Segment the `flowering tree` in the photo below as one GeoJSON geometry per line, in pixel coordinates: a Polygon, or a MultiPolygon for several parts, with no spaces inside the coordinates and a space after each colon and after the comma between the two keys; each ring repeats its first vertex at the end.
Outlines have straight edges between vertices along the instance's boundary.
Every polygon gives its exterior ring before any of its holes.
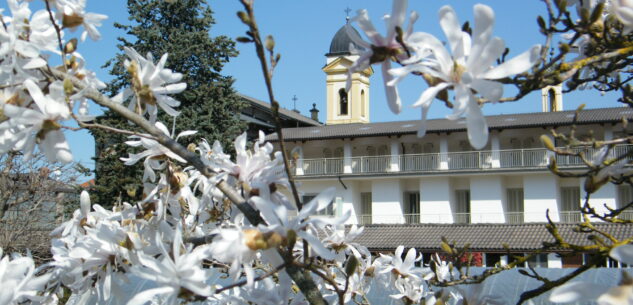
{"type": "MultiPolygon", "coordinates": [[[[183,302],[285,304],[367,303],[366,294],[372,285],[386,285],[398,291],[390,296],[406,304],[451,302],[462,304],[495,303],[494,298],[475,289],[443,288],[457,284],[482,282],[487,277],[512,267],[515,263],[488,270],[481,276],[469,277],[435,255],[429,268],[415,267],[421,258],[414,249],[397,248],[394,255],[373,256],[365,247],[353,241],[363,228],[342,226],[350,215],[329,219],[310,217],[330,205],[335,192],[327,188],[309,202],[302,202],[292,176],[280,126],[276,129],[282,151],[276,153],[263,135],[249,148],[244,134],[234,140],[235,159],[225,153],[221,144],[204,141],[183,146],[176,141],[194,135],[196,131],[170,132],[159,119],[158,112],[177,117],[178,101],[171,96],[187,89],[181,74],[166,67],[167,55],[140,54],[132,48],[125,49],[130,84],[112,99],[98,93],[103,84],[86,67],[79,53],[79,41],[99,38],[98,26],[106,16],[85,12],[85,0],[45,0],[46,9],[32,13],[28,1],[7,0],[10,11],[0,28],[0,46],[3,103],[0,127],[0,152],[22,151],[27,159],[37,147],[50,161],[70,162],[73,156],[64,137],[65,121],[75,120],[81,128],[103,129],[129,135],[126,144],[143,149],[140,153],[120,157],[125,164],[143,163],[144,199],[107,209],[90,203],[89,194],[83,193],[73,217],[53,231],[52,250],[54,261],[36,268],[30,256],[6,255],[0,261],[0,304],[52,304],[68,297],[77,305],[92,302],[179,304],[183,302]],[[88,100],[107,108],[145,131],[139,133],[87,121],[88,100]],[[146,289],[136,293],[123,293],[131,280],[149,282],[146,289]],[[62,66],[52,66],[47,59],[61,55],[62,66]],[[68,38],[76,29],[84,29],[79,38],[68,38]]],[[[466,116],[469,141],[478,149],[487,142],[488,131],[481,110],[481,104],[514,101],[539,88],[565,82],[568,91],[583,87],[622,92],[621,102],[631,104],[630,72],[633,2],[625,0],[599,1],[544,1],[547,16],[537,19],[546,41],[506,61],[504,40],[493,36],[494,12],[490,7],[476,4],[474,28],[463,26],[450,6],[441,7],[438,19],[449,44],[429,34],[412,30],[418,13],[411,12],[406,30],[407,0],[393,0],[393,12],[386,17],[388,34],[378,34],[364,9],[351,20],[365,32],[369,42],[349,31],[357,45],[366,47],[349,73],[381,63],[390,110],[400,112],[401,103],[396,86],[404,76],[418,77],[428,85],[414,105],[421,107],[423,122],[430,103],[437,98],[455,110],[449,119],[466,116]],[[567,39],[550,58],[547,54],[555,38],[565,32],[567,39]],[[503,97],[504,83],[518,87],[516,96],[503,97]]],[[[628,155],[614,155],[612,145],[633,140],[627,137],[603,142],[577,140],[572,134],[554,134],[567,145],[557,149],[548,138],[543,138],[545,146],[560,154],[578,154],[588,166],[582,174],[560,172],[552,160],[550,167],[555,174],[585,176],[588,195],[605,183],[630,183],[631,174],[626,168],[628,155]],[[591,159],[571,149],[581,144],[603,147],[600,154],[591,159]]],[[[237,14],[248,30],[238,41],[255,45],[275,115],[279,107],[271,87],[273,71],[279,60],[272,35],[262,40],[251,0],[240,0],[245,9],[237,14]]],[[[600,258],[609,255],[625,263],[633,262],[630,240],[609,239],[586,249],[563,241],[552,222],[548,227],[557,241],[547,247],[595,251],[600,258]]],[[[597,262],[592,262],[560,280],[546,280],[534,273],[526,275],[545,281],[541,288],[523,295],[521,301],[560,285],[552,300],[571,301],[588,295],[581,285],[562,285],[597,262]]],[[[583,229],[591,231],[590,216],[611,222],[629,222],[616,218],[621,209],[599,214],[585,203],[583,229]]],[[[443,242],[442,247],[453,262],[460,262],[468,250],[443,242]]],[[[591,295],[606,303],[622,289],[616,288],[591,295]]]]}

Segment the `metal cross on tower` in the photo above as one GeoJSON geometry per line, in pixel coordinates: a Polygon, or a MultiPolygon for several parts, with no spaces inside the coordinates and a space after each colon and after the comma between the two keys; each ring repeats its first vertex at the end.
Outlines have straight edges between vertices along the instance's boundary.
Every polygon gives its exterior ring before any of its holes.
{"type": "Polygon", "coordinates": [[[343,11],[346,13],[346,20],[348,23],[350,19],[349,14],[352,10],[348,7],[343,11]]]}
{"type": "Polygon", "coordinates": [[[295,96],[297,95],[293,95],[292,102],[293,100],[293,110],[297,111],[295,110],[297,110],[296,105],[296,101],[299,99],[295,96]]]}

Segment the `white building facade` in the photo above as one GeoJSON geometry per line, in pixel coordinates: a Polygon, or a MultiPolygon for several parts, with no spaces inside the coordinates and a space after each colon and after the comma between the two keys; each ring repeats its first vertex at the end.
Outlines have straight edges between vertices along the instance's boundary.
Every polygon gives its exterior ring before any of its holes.
{"type": "MultiPolygon", "coordinates": [[[[560,178],[550,172],[548,166],[553,159],[561,170],[580,171],[585,165],[580,158],[571,156],[555,156],[542,146],[540,139],[542,134],[551,135],[550,131],[569,132],[573,124],[580,139],[606,140],[633,133],[633,128],[622,125],[622,118],[633,119],[633,112],[627,108],[612,108],[583,110],[574,122],[575,111],[563,111],[561,87],[550,87],[543,89],[542,100],[543,112],[535,113],[486,116],[490,131],[489,142],[482,150],[474,150],[468,143],[465,120],[451,121],[444,119],[428,120],[426,136],[417,138],[418,121],[369,123],[369,78],[374,71],[370,69],[352,75],[352,89],[348,92],[344,92],[347,69],[354,59],[346,49],[352,41],[340,30],[333,39],[325,66],[327,95],[327,120],[324,126],[283,129],[288,149],[299,148],[300,154],[294,170],[306,200],[328,187],[336,188],[334,207],[323,214],[340,215],[349,211],[352,216],[347,223],[361,225],[384,224],[516,224],[547,222],[547,214],[553,222],[570,223],[581,221],[580,206],[586,195],[583,188],[584,180],[577,178],[560,178]]],[[[606,207],[617,208],[633,200],[633,194],[630,187],[606,184],[596,193],[592,194],[590,203],[599,211],[606,211],[606,207]]],[[[613,147],[613,154],[619,154],[633,149],[630,144],[613,147]]],[[[597,151],[593,147],[581,148],[589,158],[597,151]]],[[[561,265],[560,261],[548,256],[552,268],[561,265]]],[[[633,214],[623,213],[621,217],[633,218],[633,214]]]]}

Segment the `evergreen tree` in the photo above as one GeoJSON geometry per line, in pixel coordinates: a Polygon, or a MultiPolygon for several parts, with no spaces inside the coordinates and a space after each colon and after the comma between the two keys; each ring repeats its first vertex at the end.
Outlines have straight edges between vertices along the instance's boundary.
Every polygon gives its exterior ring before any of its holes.
{"type": "MultiPolygon", "coordinates": [[[[212,17],[212,10],[205,0],[181,0],[171,3],[161,0],[128,0],[128,12],[131,25],[114,24],[116,28],[123,30],[128,36],[118,38],[121,53],[106,63],[105,67],[110,67],[110,73],[116,77],[107,86],[106,93],[113,97],[129,84],[129,77],[123,65],[126,56],[122,53],[123,46],[132,47],[144,56],[150,51],[157,59],[165,53],[169,54],[166,67],[184,74],[182,81],[187,83],[187,89],[174,97],[181,102],[181,106],[177,108],[182,114],[176,118],[176,132],[187,130],[199,130],[198,134],[184,139],[188,143],[197,143],[198,139],[204,138],[211,142],[218,139],[226,147],[246,127],[238,115],[243,103],[232,88],[233,78],[221,74],[221,70],[231,57],[237,56],[234,41],[225,36],[211,37],[211,26],[215,23],[212,17]]],[[[124,165],[117,157],[134,151],[124,143],[126,136],[101,130],[92,130],[97,143],[95,200],[102,204],[109,205],[119,198],[126,200],[140,197],[140,182],[142,163],[132,167],[124,165]]],[[[97,119],[99,123],[121,128],[130,129],[131,125],[109,111],[97,119]]],[[[159,120],[171,129],[174,119],[160,112],[159,120]]]]}

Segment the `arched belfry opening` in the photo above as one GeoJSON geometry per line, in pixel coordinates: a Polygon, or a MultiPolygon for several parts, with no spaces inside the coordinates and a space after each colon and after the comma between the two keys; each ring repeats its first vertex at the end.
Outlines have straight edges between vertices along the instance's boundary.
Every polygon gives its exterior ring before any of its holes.
{"type": "Polygon", "coordinates": [[[344,116],[344,115],[348,115],[348,96],[346,91],[344,91],[346,90],[342,88],[340,89],[339,90],[339,115],[344,116]]]}
{"type": "Polygon", "coordinates": [[[563,110],[562,95],[562,85],[557,85],[555,86],[549,86],[542,88],[542,112],[550,112],[561,111],[563,110]]]}
{"type": "Polygon", "coordinates": [[[369,103],[370,99],[369,92],[369,77],[373,74],[373,70],[370,66],[365,70],[356,72],[351,75],[351,85],[346,89],[348,71],[349,67],[354,63],[359,56],[350,52],[350,45],[359,50],[364,49],[360,46],[355,44],[347,33],[357,30],[347,24],[338,29],[331,42],[329,51],[326,55],[326,64],[322,69],[326,74],[326,81],[327,113],[326,124],[369,123],[370,112],[369,111],[369,103]]]}

